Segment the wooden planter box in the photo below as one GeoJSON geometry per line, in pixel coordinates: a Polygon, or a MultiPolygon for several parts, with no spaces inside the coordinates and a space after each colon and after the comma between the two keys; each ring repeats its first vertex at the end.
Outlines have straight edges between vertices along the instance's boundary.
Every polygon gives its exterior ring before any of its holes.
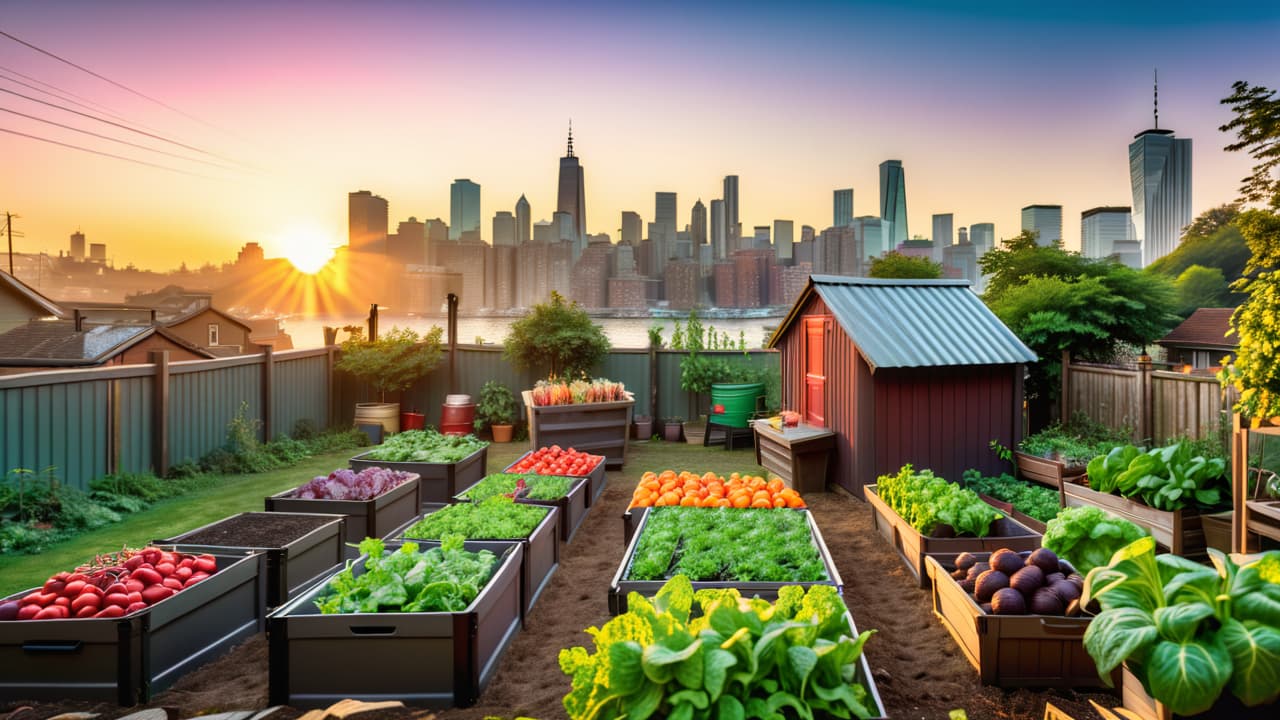
{"type": "MultiPolygon", "coordinates": [[[[558,567],[562,517],[557,507],[550,506],[546,518],[525,538],[496,538],[479,540],[475,542],[519,543],[523,549],[520,565],[521,621],[526,617],[550,582],[552,576],[558,567]]],[[[391,534],[394,542],[432,543],[437,541],[405,537],[405,533],[422,518],[414,518],[391,534]]],[[[433,503],[426,507],[423,518],[447,506],[433,503]]]]}
{"type": "Polygon", "coordinates": [[[1249,708],[1244,706],[1231,692],[1229,688],[1224,689],[1220,697],[1208,711],[1192,716],[1174,715],[1165,705],[1150,696],[1126,663],[1122,667],[1122,679],[1121,692],[1124,708],[1137,714],[1145,720],[1174,720],[1178,718],[1186,718],[1190,720],[1273,720],[1280,715],[1280,709],[1275,704],[1249,708]]]}
{"type": "Polygon", "coordinates": [[[918,580],[922,588],[928,588],[929,578],[924,569],[925,554],[957,554],[963,552],[992,552],[1003,547],[1016,551],[1033,550],[1040,547],[1042,536],[1011,518],[1002,518],[993,523],[991,534],[983,538],[965,537],[925,536],[915,529],[885,503],[877,494],[875,485],[864,486],[864,495],[873,508],[873,523],[877,529],[898,552],[907,568],[918,580]]]}
{"type": "Polygon", "coordinates": [[[1158,544],[1175,554],[1192,559],[1202,559],[1207,556],[1205,538],[1200,515],[1195,508],[1186,508],[1175,511],[1161,511],[1122,496],[1103,493],[1093,490],[1087,486],[1068,483],[1061,487],[1062,507],[1091,506],[1098,507],[1130,521],[1148,531],[1158,544]]]}
{"type": "Polygon", "coordinates": [[[358,551],[350,545],[357,545],[367,537],[385,538],[402,525],[417,516],[421,505],[419,480],[416,474],[400,485],[369,500],[308,499],[292,497],[297,488],[265,498],[265,511],[273,512],[339,514],[347,517],[345,542],[348,546],[346,552],[348,558],[358,557],[358,551]]]}
{"type": "MultiPolygon", "coordinates": [[[[263,630],[264,579],[262,554],[216,554],[220,569],[207,579],[152,606],[120,618],[0,621],[0,701],[29,700],[62,701],[71,699],[113,702],[126,706],[147,702],[189,672],[198,668],[263,630]]],[[[31,592],[32,588],[3,599],[17,599],[31,592]]]]}
{"type": "Polygon", "coordinates": [[[1012,504],[978,492],[979,497],[984,501],[1003,513],[1035,532],[1043,535],[1046,529],[1046,523],[1040,521],[1014,508],[1012,504]]]}
{"type": "Polygon", "coordinates": [[[448,503],[462,488],[466,488],[483,478],[487,473],[487,446],[454,463],[400,462],[390,462],[374,460],[368,457],[373,450],[356,456],[349,460],[349,468],[359,471],[369,467],[379,467],[418,474],[421,487],[421,503],[448,503]]]}
{"type": "Polygon", "coordinates": [[[608,469],[620,469],[623,465],[628,444],[635,401],[631,393],[627,393],[627,400],[610,402],[546,406],[534,406],[531,391],[526,390],[521,393],[526,410],[531,443],[534,448],[558,445],[605,456],[608,469]]]}
{"type": "Polygon", "coordinates": [[[1275,540],[1280,542],[1280,500],[1247,500],[1246,505],[1246,515],[1247,531],[1275,540]]]}
{"type": "Polygon", "coordinates": [[[1067,466],[1059,460],[1032,455],[1019,451],[1014,451],[1015,463],[1017,473],[1025,478],[1058,488],[1067,483],[1079,483],[1085,474],[1086,470],[1084,465],[1067,466]]]}
{"type": "Polygon", "coordinates": [[[346,517],[341,515],[309,515],[285,513],[240,513],[232,517],[209,524],[172,538],[155,541],[155,544],[180,544],[186,552],[240,554],[257,551],[265,555],[264,581],[266,588],[265,602],[267,607],[275,607],[284,603],[295,593],[328,572],[331,567],[342,562],[344,555],[346,517]],[[321,524],[290,541],[274,547],[247,544],[233,541],[223,544],[187,543],[184,538],[197,536],[233,519],[249,519],[266,522],[283,515],[314,518],[321,524]]]}
{"type": "MultiPolygon", "coordinates": [[[[458,612],[320,614],[313,604],[327,583],[322,583],[270,615],[268,626],[270,657],[270,704],[307,708],[326,707],[345,698],[372,701],[397,699],[413,705],[437,708],[464,707],[474,704],[497,670],[502,655],[520,628],[520,572],[522,549],[519,543],[467,542],[467,550],[492,549],[498,556],[498,565],[488,583],[468,608],[458,612]]],[[[357,575],[363,568],[363,559],[354,565],[357,575]]],[[[422,541],[424,549],[433,543],[422,541]]]]}
{"type": "MultiPolygon", "coordinates": [[[[586,500],[588,495],[589,477],[579,477],[565,497],[552,500],[538,500],[521,497],[514,498],[516,503],[550,506],[558,508],[560,517],[559,523],[561,527],[560,536],[561,540],[567,543],[571,540],[584,519],[588,511],[586,500]]],[[[458,502],[471,502],[465,495],[468,487],[452,499],[458,502]]]]}
{"type": "MultiPolygon", "coordinates": [[[[811,532],[811,539],[825,567],[828,579],[810,582],[777,582],[755,581],[693,581],[693,590],[708,589],[737,588],[747,598],[757,596],[770,601],[776,601],[780,587],[791,585],[806,587],[817,585],[833,585],[842,594],[843,582],[811,513],[806,509],[778,510],[803,513],[811,532]]],[[[629,544],[621,564],[612,581],[609,593],[609,609],[612,616],[627,612],[627,595],[631,592],[637,592],[647,597],[655,596],[667,580],[627,580],[634,558],[636,549],[650,515],[647,511],[640,519],[635,533],[629,544]]]]}
{"type": "MultiPolygon", "coordinates": [[[[933,610],[979,674],[981,684],[1005,687],[1103,687],[1092,658],[1084,648],[1082,639],[1091,619],[1036,615],[1009,616],[984,613],[971,595],[965,592],[949,573],[955,566],[950,558],[945,564],[935,557],[925,557],[926,573],[932,581],[933,610]]],[[[977,556],[985,561],[990,553],[982,553],[977,556]]]]}
{"type": "Polygon", "coordinates": [[[758,420],[751,423],[755,434],[756,462],[781,478],[786,484],[802,494],[826,491],[830,455],[835,447],[835,434],[831,430],[802,423],[798,426],[776,430],[765,421],[758,420]]]}
{"type": "MultiPolygon", "coordinates": [[[[589,491],[586,497],[586,507],[590,508],[601,496],[607,483],[606,470],[607,459],[599,463],[587,476],[563,475],[567,477],[584,477],[588,479],[589,491]]],[[[502,471],[508,473],[516,473],[513,468],[534,451],[528,451],[502,471]]]]}

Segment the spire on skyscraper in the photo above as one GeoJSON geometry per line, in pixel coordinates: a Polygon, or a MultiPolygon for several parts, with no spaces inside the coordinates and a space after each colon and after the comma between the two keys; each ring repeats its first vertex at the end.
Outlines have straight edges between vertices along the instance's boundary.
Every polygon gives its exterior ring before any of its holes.
{"type": "Polygon", "coordinates": [[[1159,129],[1158,120],[1158,69],[1153,69],[1153,98],[1154,120],[1154,129],[1159,129]]]}
{"type": "Polygon", "coordinates": [[[569,123],[568,137],[567,148],[567,152],[566,157],[573,157],[574,155],[573,151],[572,128],[572,123],[570,118],[569,123]]]}

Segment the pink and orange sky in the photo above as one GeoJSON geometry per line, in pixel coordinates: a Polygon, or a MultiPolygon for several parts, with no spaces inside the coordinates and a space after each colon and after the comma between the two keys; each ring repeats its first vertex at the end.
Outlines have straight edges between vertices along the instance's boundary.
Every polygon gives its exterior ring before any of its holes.
{"type": "MultiPolygon", "coordinates": [[[[831,223],[831,190],[854,187],[856,215],[878,214],[878,163],[901,158],[906,170],[910,231],[929,236],[932,213],[954,212],[956,226],[992,221],[1000,238],[1016,234],[1024,204],[1063,204],[1066,245],[1078,249],[1080,211],[1099,205],[1130,205],[1127,146],[1133,134],[1151,126],[1151,74],[1160,68],[1160,124],[1194,140],[1194,211],[1233,200],[1250,158],[1221,151],[1229,139],[1216,129],[1230,118],[1219,102],[1235,80],[1280,86],[1280,4],[1101,3],[1090,0],[1064,9],[995,1],[966,9],[954,3],[877,4],[792,2],[764,9],[729,3],[649,3],[623,8],[587,3],[20,2],[6,4],[0,29],[181,110],[176,113],[0,37],[0,76],[22,73],[168,137],[237,162],[229,170],[150,153],[0,112],[0,128],[156,162],[200,176],[138,166],[0,132],[0,209],[18,213],[16,251],[58,253],[78,227],[94,242],[105,242],[114,262],[158,269],[229,260],[244,242],[259,241],[271,256],[298,254],[297,242],[332,246],[345,242],[347,192],[366,188],[389,199],[392,219],[448,217],[449,183],[464,176],[482,184],[482,233],[488,240],[492,215],[527,194],[536,220],[550,217],[568,118],[586,173],[588,230],[616,235],[623,209],[653,220],[654,191],[676,191],[684,219],[694,201],[719,197],[723,175],[738,174],[744,228],[781,218],[821,228],[831,223]]],[[[209,158],[0,92],[0,106],[193,157],[209,158]]],[[[63,103],[0,78],[0,88],[63,103]]]]}

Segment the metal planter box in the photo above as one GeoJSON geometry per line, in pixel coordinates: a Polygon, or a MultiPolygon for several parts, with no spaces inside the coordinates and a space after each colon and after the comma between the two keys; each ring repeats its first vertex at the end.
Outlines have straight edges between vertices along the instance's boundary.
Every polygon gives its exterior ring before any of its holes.
{"type": "Polygon", "coordinates": [[[419,475],[421,488],[421,503],[447,503],[462,489],[483,478],[487,473],[487,457],[488,445],[454,463],[405,462],[391,462],[368,459],[373,450],[356,456],[349,460],[349,468],[359,471],[369,467],[379,467],[413,473],[419,475]]]}
{"type": "Polygon", "coordinates": [[[1079,483],[1085,474],[1085,465],[1075,465],[1069,466],[1059,460],[1037,456],[1019,451],[1014,451],[1016,472],[1027,479],[1039,482],[1060,489],[1064,484],[1079,483]]]}
{"type": "Polygon", "coordinates": [[[342,515],[287,513],[261,513],[245,512],[195,529],[173,538],[155,541],[156,544],[181,544],[188,552],[203,553],[240,553],[259,551],[265,555],[265,573],[263,579],[266,590],[265,602],[267,607],[275,607],[284,603],[295,593],[329,571],[335,565],[343,561],[347,517],[342,515]],[[295,539],[276,547],[270,547],[240,543],[216,545],[187,543],[184,538],[195,537],[232,519],[250,517],[267,522],[280,515],[290,515],[314,518],[321,524],[295,539]]]}
{"type": "MultiPolygon", "coordinates": [[[[188,673],[263,630],[264,555],[215,553],[221,569],[206,580],[154,605],[121,618],[34,620],[0,622],[0,701],[27,700],[61,701],[70,699],[115,702],[125,707],[146,702],[188,673]]],[[[4,599],[20,598],[33,590],[27,590],[4,599]]]]}
{"type": "Polygon", "coordinates": [[[558,445],[605,456],[607,468],[620,469],[623,465],[628,444],[635,400],[631,393],[627,393],[627,400],[621,401],[543,406],[534,406],[531,391],[526,390],[521,393],[526,410],[531,442],[534,448],[558,445]]]}
{"type": "Polygon", "coordinates": [[[1100,508],[1126,519],[1147,530],[1158,543],[1175,554],[1190,558],[1203,560],[1207,557],[1206,542],[1200,516],[1196,508],[1185,508],[1174,511],[1162,511],[1121,496],[1098,492],[1084,485],[1066,483],[1061,489],[1062,507],[1091,506],[1100,508]]]}
{"type": "MultiPolygon", "coordinates": [[[[370,701],[397,699],[413,705],[437,708],[472,706],[496,672],[501,656],[520,628],[520,570],[522,551],[520,543],[466,542],[467,550],[491,549],[500,557],[493,575],[467,610],[457,612],[320,614],[313,603],[327,584],[323,582],[274,612],[268,619],[270,655],[270,704],[306,708],[325,707],[345,698],[370,701]]],[[[363,569],[363,559],[354,565],[357,574],[363,569]]],[[[422,540],[423,547],[436,545],[422,540]]]]}
{"type": "MultiPolygon", "coordinates": [[[[810,530],[815,549],[823,561],[828,580],[801,582],[733,581],[692,581],[693,590],[706,589],[737,588],[744,597],[758,596],[769,601],[776,601],[779,588],[790,585],[806,587],[817,585],[833,585],[841,595],[843,593],[843,582],[811,513],[806,509],[794,509],[785,511],[803,513],[810,530]]],[[[652,515],[647,512],[640,519],[635,533],[628,545],[626,553],[612,581],[608,598],[610,614],[617,615],[627,612],[627,595],[631,592],[638,592],[646,597],[655,596],[667,580],[642,581],[625,579],[630,571],[638,544],[647,523],[652,515]]]]}
{"type": "MultiPolygon", "coordinates": [[[[562,518],[557,507],[553,505],[543,520],[527,538],[495,538],[476,541],[483,542],[518,543],[523,547],[520,572],[521,603],[521,618],[526,617],[550,582],[552,576],[558,567],[562,518]]],[[[392,537],[395,542],[431,543],[436,541],[404,537],[404,533],[421,518],[415,518],[393,532],[392,537]]],[[[430,503],[421,517],[428,515],[448,506],[444,504],[430,503]]]]}
{"type": "MultiPolygon", "coordinates": [[[[950,558],[944,563],[931,555],[925,559],[926,572],[932,580],[933,611],[978,673],[982,684],[1004,687],[1052,687],[1063,688],[1104,686],[1092,658],[1084,649],[1082,639],[1091,618],[1036,615],[998,615],[984,613],[971,595],[965,592],[948,572],[955,568],[950,558]]],[[[986,560],[990,553],[977,554],[979,560],[986,560]]]]}
{"type": "Polygon", "coordinates": [[[388,537],[397,528],[417,516],[421,504],[419,478],[415,475],[400,485],[369,500],[309,499],[290,497],[297,489],[290,490],[265,498],[265,511],[271,512],[338,514],[347,516],[344,542],[348,545],[346,553],[348,558],[355,558],[359,553],[349,545],[357,545],[366,537],[388,537]]]}
{"type": "MultiPolygon", "coordinates": [[[[607,458],[600,463],[586,476],[566,474],[565,477],[587,477],[589,484],[589,491],[586,498],[586,507],[591,507],[593,503],[597,502],[604,490],[607,482],[606,473],[607,458]]],[[[528,451],[505,469],[504,472],[510,473],[518,472],[512,469],[530,455],[534,451],[528,451]]]]}
{"type": "MultiPolygon", "coordinates": [[[[572,540],[588,511],[587,500],[589,489],[589,478],[581,476],[563,476],[567,477],[576,477],[577,481],[572,485],[568,494],[564,497],[552,500],[538,500],[521,497],[514,498],[516,503],[549,506],[559,508],[560,539],[566,543],[572,540]]],[[[469,486],[452,499],[458,502],[471,502],[464,496],[469,486]]]]}
{"type": "Polygon", "coordinates": [[[893,510],[878,496],[876,485],[864,486],[864,495],[873,508],[873,523],[882,536],[897,550],[907,568],[918,580],[922,588],[928,588],[929,577],[924,571],[925,554],[956,554],[962,552],[992,552],[1003,547],[1017,551],[1034,550],[1041,546],[1042,535],[1008,517],[999,519],[993,524],[992,533],[983,538],[925,536],[915,529],[893,510]]]}

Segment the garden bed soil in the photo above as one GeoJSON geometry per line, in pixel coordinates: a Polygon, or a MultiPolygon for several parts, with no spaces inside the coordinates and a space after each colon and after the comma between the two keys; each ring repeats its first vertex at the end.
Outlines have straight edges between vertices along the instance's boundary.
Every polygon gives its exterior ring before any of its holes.
{"type": "Polygon", "coordinates": [[[317,514],[265,513],[245,513],[231,517],[204,528],[198,532],[179,536],[182,544],[195,545],[259,547],[280,547],[342,516],[317,514]]]}
{"type": "MultiPolygon", "coordinates": [[[[871,507],[841,491],[806,497],[841,574],[851,580],[843,594],[859,629],[876,629],[865,650],[888,716],[896,720],[938,720],[947,718],[950,710],[964,708],[970,720],[1043,720],[1046,699],[1076,720],[1099,720],[1087,704],[1090,698],[1109,708],[1120,704],[1116,695],[1065,690],[1007,690],[979,686],[976,673],[933,614],[932,601],[874,529],[871,507]]],[[[439,720],[481,720],[487,716],[557,719],[566,716],[561,701],[570,684],[556,663],[560,648],[591,644],[584,628],[608,621],[607,584],[624,556],[623,530],[617,518],[628,504],[639,473],[614,473],[601,501],[605,511],[589,513],[582,530],[596,541],[563,546],[560,568],[504,657],[497,674],[476,707],[439,712],[439,720]]],[[[177,718],[213,712],[267,707],[267,642],[260,634],[227,656],[184,678],[150,705],[175,709],[177,718]]],[[[105,713],[98,720],[109,720],[130,712],[112,705],[67,702],[43,703],[2,720],[42,720],[67,711],[92,710],[105,713]]],[[[426,717],[423,711],[410,709],[361,716],[360,720],[376,720],[426,717]]],[[[296,720],[303,712],[286,708],[272,719],[296,720]]],[[[751,467],[751,450],[739,450],[742,468],[751,467]]],[[[0,714],[14,711],[19,705],[0,706],[0,714]]]]}

